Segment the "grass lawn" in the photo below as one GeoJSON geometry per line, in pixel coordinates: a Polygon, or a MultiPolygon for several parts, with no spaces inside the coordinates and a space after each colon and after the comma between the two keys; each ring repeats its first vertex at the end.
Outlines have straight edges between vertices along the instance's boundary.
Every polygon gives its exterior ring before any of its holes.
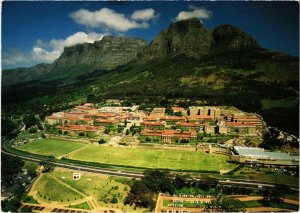
{"type": "Polygon", "coordinates": [[[23,199],[23,202],[27,203],[38,204],[39,204],[36,199],[35,199],[31,196],[26,195],[23,199]]]}
{"type": "MultiPolygon", "coordinates": [[[[244,178],[248,179],[265,181],[269,182],[273,182],[279,184],[286,184],[290,185],[299,186],[299,180],[298,176],[292,176],[278,173],[272,172],[267,173],[269,172],[264,173],[262,172],[258,172],[247,167],[243,167],[245,168],[241,168],[238,172],[235,172],[234,176],[239,176],[240,178],[244,178]]],[[[271,169],[265,169],[265,171],[269,170],[271,169]]]]}
{"type": "MultiPolygon", "coordinates": [[[[111,177],[99,174],[95,175],[91,173],[81,172],[81,179],[77,180],[73,180],[73,172],[75,171],[57,168],[49,174],[43,175],[41,179],[39,179],[37,184],[33,190],[36,190],[42,194],[42,198],[41,199],[39,193],[35,195],[43,201],[49,202],[48,199],[49,197],[51,201],[56,201],[61,202],[62,198],[64,203],[69,207],[78,208],[82,208],[87,209],[92,207],[88,203],[84,202],[76,205],[72,204],[80,199],[90,196],[92,196],[97,203],[100,207],[117,208],[123,211],[130,212],[134,212],[134,206],[124,205],[123,203],[125,198],[130,190],[130,187],[120,182],[125,182],[126,180],[122,178],[115,180],[111,177]],[[117,203],[110,203],[113,197],[117,198],[117,203]],[[46,199],[43,198],[44,194],[46,197],[46,199]],[[65,184],[69,186],[67,187],[64,185],[65,184]],[[59,178],[59,181],[55,180],[59,178]],[[84,194],[83,198],[81,194],[84,194]],[[60,181],[64,183],[60,183],[60,181]],[[80,193],[76,192],[79,191],[80,193]]],[[[147,209],[140,209],[136,209],[142,212],[147,209]]],[[[126,179],[129,181],[131,179],[126,179]]]]}
{"type": "Polygon", "coordinates": [[[53,174],[54,176],[70,186],[75,189],[87,195],[92,195],[99,204],[104,207],[120,208],[120,209],[124,208],[128,211],[134,210],[127,206],[123,206],[123,201],[130,189],[130,187],[121,183],[116,181],[108,176],[100,175],[93,175],[89,173],[82,172],[81,180],[74,181],[72,178],[72,170],[61,170],[57,169],[53,174]],[[118,199],[118,203],[114,204],[110,202],[114,195],[118,199]]]}
{"type": "Polygon", "coordinates": [[[71,152],[80,148],[84,146],[86,146],[87,145],[82,143],[70,142],[61,140],[47,139],[41,139],[35,142],[28,143],[24,145],[17,147],[17,149],[31,153],[57,157],[71,152]]]}
{"type": "Polygon", "coordinates": [[[231,169],[236,166],[225,161],[229,159],[227,156],[190,151],[178,150],[163,150],[152,148],[142,148],[144,147],[131,148],[129,147],[125,148],[102,146],[92,145],[88,145],[77,152],[76,152],[69,155],[69,158],[72,159],[91,162],[106,163],[117,165],[126,165],[139,167],[152,168],[163,168],[179,170],[199,170],[218,171],[221,169],[231,169]]]}
{"type": "Polygon", "coordinates": [[[74,208],[84,209],[91,210],[91,208],[87,202],[85,202],[78,204],[74,205],[70,205],[69,207],[74,208]]]}
{"type": "Polygon", "coordinates": [[[63,202],[71,202],[80,199],[82,199],[82,196],[77,192],[59,182],[52,177],[51,174],[47,173],[42,176],[38,181],[35,186],[35,190],[37,190],[39,194],[36,194],[36,198],[44,202],[56,201],[63,202]]]}

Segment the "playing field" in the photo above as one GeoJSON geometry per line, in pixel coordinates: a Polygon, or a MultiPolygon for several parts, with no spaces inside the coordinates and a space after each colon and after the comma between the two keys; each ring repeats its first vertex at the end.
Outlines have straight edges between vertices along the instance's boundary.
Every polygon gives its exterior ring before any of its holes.
{"type": "Polygon", "coordinates": [[[107,163],[117,165],[126,165],[139,167],[152,168],[166,168],[176,170],[201,170],[218,171],[221,169],[231,169],[235,167],[233,164],[227,163],[228,157],[223,155],[209,154],[194,151],[174,150],[166,150],[151,148],[144,148],[140,147],[136,148],[125,148],[102,146],[93,145],[89,145],[73,153],[68,156],[70,159],[74,159],[84,161],[103,163],[107,163]]]}
{"type": "Polygon", "coordinates": [[[152,168],[164,168],[176,170],[206,170],[211,171],[228,170],[235,167],[235,165],[225,162],[229,159],[227,156],[214,154],[208,154],[194,151],[178,150],[171,150],[139,147],[135,148],[125,147],[118,147],[102,146],[91,144],[86,144],[48,139],[44,139],[34,142],[18,147],[20,149],[32,153],[46,155],[51,155],[57,157],[68,154],[67,157],[71,159],[90,162],[105,163],[116,165],[125,165],[137,167],[152,168]]]}
{"type": "Polygon", "coordinates": [[[71,152],[80,148],[84,146],[86,146],[87,145],[82,143],[70,142],[61,140],[45,139],[40,139],[40,140],[33,142],[17,147],[18,149],[35,154],[45,155],[50,156],[58,157],[71,152]]]}

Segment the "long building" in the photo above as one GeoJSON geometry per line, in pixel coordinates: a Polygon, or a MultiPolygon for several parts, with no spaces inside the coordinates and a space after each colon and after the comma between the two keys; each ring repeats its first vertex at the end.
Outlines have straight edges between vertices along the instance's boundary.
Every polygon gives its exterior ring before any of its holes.
{"type": "Polygon", "coordinates": [[[256,164],[280,166],[292,166],[299,167],[299,156],[293,156],[286,153],[280,152],[272,152],[264,150],[263,148],[253,147],[234,146],[233,151],[231,157],[231,161],[233,161],[239,163],[252,164],[256,164]]]}

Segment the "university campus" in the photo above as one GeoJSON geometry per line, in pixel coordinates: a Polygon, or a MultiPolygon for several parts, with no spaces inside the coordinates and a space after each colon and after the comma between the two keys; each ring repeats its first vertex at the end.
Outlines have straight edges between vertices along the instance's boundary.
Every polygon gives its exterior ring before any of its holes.
{"type": "Polygon", "coordinates": [[[45,117],[45,122],[41,123],[45,130],[29,129],[29,135],[21,134],[6,145],[9,152],[18,154],[27,158],[43,160],[38,167],[37,177],[33,184],[28,189],[28,194],[19,209],[29,209],[38,212],[79,212],[102,211],[111,212],[134,211],[145,211],[149,205],[140,205],[128,200],[130,196],[132,183],[136,178],[151,178],[146,172],[166,177],[170,182],[173,176],[181,185],[172,194],[166,193],[158,193],[153,195],[158,202],[152,205],[156,212],[164,211],[173,212],[192,212],[221,210],[223,204],[218,204],[216,193],[222,186],[222,190],[229,190],[229,194],[225,196],[224,200],[233,198],[251,209],[259,208],[269,210],[297,208],[297,201],[287,197],[282,200],[282,206],[278,208],[266,203],[263,193],[266,186],[278,187],[267,183],[275,176],[280,179],[281,184],[289,183],[292,190],[297,180],[296,175],[299,168],[299,157],[295,154],[276,151],[269,151],[262,148],[248,146],[250,140],[253,144],[259,143],[267,129],[264,120],[261,116],[244,112],[233,107],[217,106],[193,106],[186,108],[176,106],[140,109],[139,105],[127,106],[122,106],[122,101],[117,99],[108,99],[101,103],[85,103],[64,111],[54,112],[50,115],[45,117]],[[235,191],[246,193],[251,192],[256,196],[236,195],[235,191]],[[244,178],[250,178],[251,182],[243,182],[244,178]],[[194,184],[199,184],[200,188],[194,188],[194,184]],[[46,190],[51,186],[52,190],[46,190]]]}
{"type": "Polygon", "coordinates": [[[294,1],[210,1],[16,1],[12,0],[1,4],[1,134],[1,212],[70,213],[126,213],[131,212],[194,213],[234,212],[299,212],[299,3],[294,1]]]}

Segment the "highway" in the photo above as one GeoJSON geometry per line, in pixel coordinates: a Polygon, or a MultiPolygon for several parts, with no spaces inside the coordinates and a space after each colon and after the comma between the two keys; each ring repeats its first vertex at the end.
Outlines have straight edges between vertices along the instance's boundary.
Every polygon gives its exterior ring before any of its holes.
{"type": "MultiPolygon", "coordinates": [[[[123,170],[115,170],[97,167],[78,164],[74,163],[60,162],[59,163],[58,160],[54,161],[53,160],[53,164],[58,167],[66,168],[71,169],[83,171],[96,173],[110,175],[123,177],[130,178],[139,178],[143,177],[143,173],[125,171],[123,170]]],[[[278,184],[267,182],[250,180],[238,179],[230,179],[228,178],[224,179],[218,178],[218,183],[224,185],[238,185],[251,188],[275,187],[280,184],[278,184]]],[[[1,152],[8,155],[18,157],[24,160],[32,161],[34,162],[38,162],[45,161],[45,159],[41,159],[35,156],[30,156],[30,157],[23,154],[22,155],[18,154],[15,154],[4,150],[2,145],[2,147],[1,152]]],[[[299,191],[299,188],[294,188],[296,187],[287,185],[289,188],[295,191],[299,191]]],[[[196,180],[200,180],[200,178],[194,177],[196,180]]]]}

